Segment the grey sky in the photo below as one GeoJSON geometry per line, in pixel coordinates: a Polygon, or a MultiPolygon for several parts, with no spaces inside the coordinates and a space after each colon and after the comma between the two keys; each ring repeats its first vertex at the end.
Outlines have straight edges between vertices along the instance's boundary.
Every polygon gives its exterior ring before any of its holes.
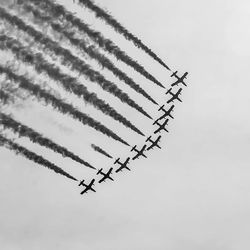
{"type": "MultiPolygon", "coordinates": [[[[118,176],[114,183],[106,183],[97,187],[97,192],[81,197],[77,185],[20,157],[16,157],[6,149],[0,148],[0,196],[2,201],[0,208],[0,248],[7,250],[40,250],[44,249],[77,250],[166,250],[197,250],[248,250],[250,246],[249,234],[250,226],[250,181],[250,155],[248,151],[250,145],[249,88],[250,30],[250,1],[216,0],[207,1],[201,0],[164,0],[145,1],[141,0],[125,1],[98,0],[96,2],[105,7],[129,29],[137,35],[165,61],[172,69],[190,73],[187,82],[189,86],[183,90],[183,103],[177,106],[175,113],[175,120],[171,122],[169,134],[164,137],[162,150],[152,152],[149,159],[137,161],[132,167],[133,171],[125,172],[118,176]]],[[[84,129],[70,119],[53,112],[46,114],[44,108],[34,104],[30,115],[27,108],[20,112],[19,117],[24,112],[26,121],[37,123],[36,126],[59,142],[71,145],[71,149],[80,154],[84,152],[87,158],[101,167],[104,161],[107,168],[111,162],[101,157],[97,159],[91,150],[87,147],[89,140],[84,129]],[[52,129],[58,121],[66,130],[52,129]],[[35,121],[42,116],[44,124],[35,121]],[[50,115],[54,120],[48,122],[50,115]]],[[[141,52],[89,14],[88,19],[89,23],[117,41],[125,49],[168,86],[170,82],[170,73],[154,62],[141,52]]],[[[84,176],[92,176],[91,173],[68,160],[51,155],[47,151],[32,145],[32,149],[36,149],[80,178],[84,176]]],[[[110,102],[123,111],[148,135],[151,131],[150,122],[111,98],[110,102]]],[[[125,155],[129,150],[112,141],[105,141],[93,133],[94,143],[99,143],[110,152],[114,150],[115,156],[125,155]]],[[[146,87],[161,104],[164,99],[164,93],[145,80],[146,87]]],[[[118,123],[117,128],[130,142],[142,144],[144,139],[126,132],[118,123]]],[[[155,114],[156,107],[148,106],[146,101],[132,93],[151,114],[155,114]]],[[[144,81],[142,77],[117,62],[138,81],[144,81]]],[[[67,6],[78,11],[77,15],[81,16],[81,7],[67,6]]],[[[105,123],[113,126],[108,118],[103,117],[105,123]]],[[[95,112],[91,107],[85,107],[90,112],[95,112]]],[[[100,96],[107,97],[105,93],[100,91],[100,96]]],[[[100,112],[92,114],[101,117],[100,112]]],[[[81,103],[74,103],[81,108],[81,103]]]]}

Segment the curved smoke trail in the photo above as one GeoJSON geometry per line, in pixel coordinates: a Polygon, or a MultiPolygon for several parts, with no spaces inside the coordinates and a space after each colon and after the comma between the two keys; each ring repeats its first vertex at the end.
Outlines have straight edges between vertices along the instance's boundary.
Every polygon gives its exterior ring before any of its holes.
{"type": "Polygon", "coordinates": [[[31,128],[19,122],[18,122],[9,116],[3,113],[0,113],[0,123],[4,128],[8,128],[12,130],[20,136],[27,137],[33,142],[50,149],[57,153],[61,154],[64,157],[68,157],[77,162],[84,165],[89,168],[96,169],[96,168],[73,153],[64,147],[61,146],[55,143],[51,140],[45,137],[31,128]]]}
{"type": "Polygon", "coordinates": [[[85,101],[90,103],[103,112],[103,113],[108,115],[114,119],[120,122],[127,127],[131,129],[141,135],[145,135],[129,121],[121,115],[117,113],[117,111],[112,108],[102,100],[99,99],[94,93],[90,93],[85,86],[78,83],[77,79],[70,76],[62,73],[60,69],[52,64],[45,60],[41,53],[32,54],[26,47],[22,46],[20,42],[13,38],[4,35],[0,35],[0,42],[2,42],[0,48],[6,49],[10,49],[15,55],[18,59],[35,67],[36,70],[40,73],[44,72],[51,78],[57,82],[58,80],[65,90],[75,94],[75,95],[79,97],[83,97],[85,101]]]}
{"type": "Polygon", "coordinates": [[[98,83],[101,88],[119,98],[122,102],[126,103],[130,106],[146,116],[151,119],[153,118],[137,104],[125,93],[121,90],[112,82],[104,78],[99,72],[94,70],[87,64],[78,58],[72,55],[70,51],[66,49],[61,47],[58,43],[45,36],[40,32],[36,30],[29,25],[25,24],[21,19],[14,15],[9,14],[6,10],[0,7],[0,18],[8,21],[11,25],[15,26],[28,34],[33,37],[35,41],[43,45],[47,49],[58,56],[62,59],[64,65],[69,67],[73,70],[75,70],[84,75],[87,76],[90,81],[98,83]]]}
{"type": "Polygon", "coordinates": [[[34,18],[39,19],[41,22],[49,24],[52,29],[57,32],[64,35],[72,45],[83,51],[98,62],[101,66],[109,70],[117,77],[122,81],[124,82],[138,93],[142,95],[153,103],[157,104],[155,100],[145,91],[131,78],[125,73],[114,65],[111,60],[110,60],[104,55],[99,52],[98,51],[94,46],[88,46],[86,42],[77,38],[74,37],[75,33],[74,31],[69,31],[62,25],[53,21],[54,18],[48,15],[43,14],[32,6],[27,3],[23,5],[23,9],[28,12],[30,12],[33,14],[34,18]]]}
{"type": "Polygon", "coordinates": [[[170,70],[170,69],[153,51],[149,48],[137,37],[130,32],[123,26],[113,17],[104,10],[95,4],[90,0],[78,0],[79,4],[82,5],[87,8],[94,12],[97,18],[99,18],[103,20],[109,25],[117,32],[121,34],[128,40],[133,41],[134,45],[143,50],[155,60],[168,70],[170,70]]]}
{"type": "Polygon", "coordinates": [[[101,33],[96,31],[92,29],[80,19],[74,16],[62,6],[58,4],[51,2],[48,0],[41,1],[35,0],[26,0],[33,3],[38,7],[42,8],[45,12],[50,14],[54,19],[58,18],[62,18],[68,22],[72,24],[72,26],[76,28],[80,31],[85,33],[100,47],[112,54],[119,60],[123,61],[123,62],[131,67],[146,78],[161,87],[165,88],[157,79],[144,69],[144,67],[130,57],[116,45],[110,40],[105,38],[101,33]]]}
{"type": "Polygon", "coordinates": [[[75,119],[81,122],[82,124],[87,125],[104,134],[124,144],[129,146],[129,144],[118,136],[116,134],[106,127],[99,122],[95,120],[87,115],[79,111],[71,105],[55,97],[39,87],[39,86],[32,83],[25,77],[21,75],[17,75],[11,71],[8,67],[4,67],[0,65],[0,74],[4,74],[8,77],[7,78],[19,84],[19,87],[24,89],[33,94],[36,98],[40,100],[44,100],[46,104],[49,104],[59,111],[64,114],[68,114],[69,115],[75,119]]]}
{"type": "Polygon", "coordinates": [[[32,161],[52,170],[58,174],[60,174],[66,177],[75,181],[77,181],[77,179],[69,174],[59,167],[47,160],[41,156],[31,151],[16,143],[11,140],[6,138],[0,134],[0,145],[5,147],[13,151],[17,154],[19,154],[32,161]]]}

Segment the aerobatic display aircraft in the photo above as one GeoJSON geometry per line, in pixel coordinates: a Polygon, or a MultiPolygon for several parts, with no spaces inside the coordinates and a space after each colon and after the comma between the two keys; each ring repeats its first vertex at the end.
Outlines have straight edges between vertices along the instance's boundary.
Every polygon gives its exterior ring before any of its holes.
{"type": "Polygon", "coordinates": [[[92,186],[94,186],[95,179],[92,179],[90,183],[89,184],[85,184],[83,179],[82,181],[81,181],[78,186],[83,186],[86,188],[80,193],[82,194],[86,193],[90,190],[94,192],[96,192],[93,188],[92,186]]]}
{"type": "Polygon", "coordinates": [[[147,146],[145,145],[143,145],[143,146],[140,150],[136,149],[136,144],[131,150],[132,153],[134,151],[138,153],[131,159],[134,160],[140,157],[141,156],[145,157],[146,158],[148,157],[144,154],[144,150],[145,151],[147,146]]]}
{"type": "Polygon", "coordinates": [[[167,132],[169,132],[166,128],[166,127],[168,124],[169,119],[166,119],[161,125],[157,120],[152,124],[155,125],[155,124],[159,126],[159,128],[154,131],[154,134],[156,134],[162,131],[163,130],[167,132]]]}
{"type": "Polygon", "coordinates": [[[186,72],[182,75],[184,76],[178,77],[177,75],[178,71],[176,71],[170,76],[173,77],[174,77],[178,80],[170,85],[173,86],[175,86],[179,84],[180,83],[184,85],[185,86],[187,86],[185,82],[184,81],[184,80],[188,74],[188,72],[186,72]]]}
{"type": "Polygon", "coordinates": [[[108,179],[112,180],[113,181],[115,180],[110,176],[112,173],[113,168],[111,167],[108,171],[107,173],[102,172],[103,169],[101,168],[97,173],[97,175],[101,174],[103,177],[97,182],[101,183],[104,182],[108,179]]]}
{"type": "Polygon", "coordinates": [[[163,111],[164,113],[163,115],[159,117],[156,121],[162,120],[163,119],[167,117],[168,116],[172,118],[173,119],[175,118],[170,114],[172,113],[175,106],[173,105],[167,110],[164,109],[164,105],[163,105],[157,110],[159,111],[163,111]]]}
{"type": "Polygon", "coordinates": [[[152,149],[156,147],[160,148],[161,150],[161,148],[158,143],[159,143],[160,139],[161,139],[161,135],[159,135],[156,139],[155,141],[151,139],[151,136],[148,137],[146,141],[147,143],[148,141],[152,143],[151,144],[147,149],[147,151],[152,149]]]}
{"type": "Polygon", "coordinates": [[[129,169],[128,166],[127,166],[129,162],[130,158],[129,156],[125,161],[124,163],[123,163],[119,161],[120,159],[121,158],[117,158],[114,163],[115,164],[119,164],[120,166],[115,172],[117,173],[123,170],[124,169],[126,169],[130,171],[130,167],[129,169]]]}
{"type": "Polygon", "coordinates": [[[176,93],[172,93],[172,88],[170,88],[166,93],[166,94],[170,94],[173,96],[166,102],[169,103],[175,101],[173,100],[177,100],[181,102],[183,101],[179,98],[179,95],[181,95],[182,89],[181,87],[176,93]]]}

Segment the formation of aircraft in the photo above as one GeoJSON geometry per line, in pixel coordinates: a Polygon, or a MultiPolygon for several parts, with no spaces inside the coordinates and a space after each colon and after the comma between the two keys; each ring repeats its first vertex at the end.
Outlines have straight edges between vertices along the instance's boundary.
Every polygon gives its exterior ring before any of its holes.
{"type": "Polygon", "coordinates": [[[183,88],[179,88],[179,90],[175,93],[172,92],[172,88],[171,88],[165,93],[168,94],[172,95],[172,97],[166,102],[168,103],[172,102],[176,100],[180,101],[181,103],[182,101],[179,96],[181,95],[182,89],[183,88]]]}
{"type": "Polygon", "coordinates": [[[101,183],[104,182],[108,179],[112,180],[113,181],[115,180],[110,176],[112,173],[113,168],[112,167],[107,171],[109,172],[105,173],[101,170],[103,170],[102,167],[99,171],[98,169],[97,175],[101,174],[103,177],[97,182],[101,183]]]}
{"type": "Polygon", "coordinates": [[[120,158],[117,158],[114,163],[115,164],[119,164],[120,166],[115,172],[117,173],[123,170],[124,169],[126,169],[130,171],[130,168],[126,165],[129,163],[130,157],[128,157],[125,161],[124,163],[120,162],[120,158]]]}
{"type": "MultiPolygon", "coordinates": [[[[157,148],[161,149],[161,146],[159,144],[162,137],[160,134],[156,137],[152,138],[152,135],[147,137],[144,144],[139,150],[136,145],[132,147],[131,152],[137,152],[132,158],[132,160],[140,159],[138,158],[142,157],[147,158],[147,155],[145,155],[145,152],[157,148]],[[146,144],[150,142],[150,145],[146,144]]],[[[157,134],[163,131],[169,132],[167,128],[168,123],[170,118],[174,119],[172,113],[176,105],[172,104],[168,109],[165,109],[165,105],[163,105],[157,110],[163,112],[153,123],[153,125],[157,125],[159,127],[152,134],[157,134]]],[[[165,93],[171,95],[171,99],[167,100],[167,104],[168,104],[177,100],[181,102],[180,96],[183,88],[179,88],[174,94],[172,87],[177,86],[180,84],[187,86],[184,80],[188,74],[186,71],[181,77],[177,76],[178,70],[170,76],[178,79],[170,85],[173,86],[165,93]]],[[[102,178],[97,182],[100,183],[107,181],[105,180],[110,180],[115,181],[111,176],[113,173],[113,169],[111,166],[108,171],[104,172],[102,168],[97,171],[96,175],[102,175],[102,178]]],[[[120,161],[120,157],[116,159],[113,164],[119,166],[115,171],[115,173],[118,173],[125,169],[131,171],[128,165],[130,161],[130,157],[126,157],[128,158],[123,162],[120,161]]],[[[95,179],[91,179],[93,180],[88,184],[84,184],[84,180],[80,182],[79,186],[83,186],[86,188],[80,194],[86,193],[90,190],[96,192],[92,186],[94,185],[95,179]]]]}
{"type": "Polygon", "coordinates": [[[159,135],[154,142],[151,138],[151,136],[149,136],[146,140],[147,143],[148,141],[152,143],[151,144],[147,149],[147,151],[152,149],[156,147],[160,148],[161,150],[161,148],[158,143],[159,143],[160,139],[161,139],[161,135],[159,135]]]}
{"type": "Polygon", "coordinates": [[[144,150],[145,151],[147,146],[146,145],[142,145],[144,146],[139,150],[136,148],[136,144],[131,150],[131,152],[135,151],[136,153],[136,155],[131,159],[134,160],[138,158],[141,156],[144,156],[142,157],[146,158],[148,157],[144,154],[144,150]]]}
{"type": "Polygon", "coordinates": [[[81,181],[78,186],[83,186],[86,188],[79,194],[83,195],[82,194],[86,193],[90,190],[91,191],[96,192],[93,188],[95,180],[96,179],[92,179],[90,183],[89,184],[85,184],[83,179],[82,181],[81,181]]]}
{"type": "Polygon", "coordinates": [[[171,86],[175,86],[179,84],[180,83],[184,85],[185,86],[187,86],[185,82],[184,81],[184,80],[188,74],[188,72],[185,72],[182,77],[177,76],[178,71],[175,71],[171,76],[171,77],[175,77],[177,79],[176,82],[172,83],[171,86]]]}

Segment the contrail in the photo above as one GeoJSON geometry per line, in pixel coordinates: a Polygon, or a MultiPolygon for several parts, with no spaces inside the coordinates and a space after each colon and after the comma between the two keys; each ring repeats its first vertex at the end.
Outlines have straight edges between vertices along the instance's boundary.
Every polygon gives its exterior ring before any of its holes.
{"type": "Polygon", "coordinates": [[[119,98],[122,102],[126,103],[130,106],[146,116],[151,119],[153,118],[141,107],[137,104],[125,93],[120,89],[113,83],[107,79],[97,71],[93,70],[90,66],[78,58],[72,55],[70,51],[66,49],[61,47],[58,43],[45,36],[40,32],[36,30],[29,25],[25,24],[21,19],[14,15],[9,14],[4,8],[0,8],[0,18],[4,19],[14,26],[25,32],[34,38],[35,41],[43,45],[47,49],[53,53],[61,58],[65,66],[70,66],[71,69],[77,71],[81,74],[87,76],[90,81],[98,83],[101,88],[119,98]]]}
{"type": "Polygon", "coordinates": [[[50,149],[57,153],[61,154],[64,157],[68,157],[77,162],[84,165],[89,168],[96,169],[96,168],[76,155],[65,148],[55,143],[51,140],[45,137],[31,128],[15,120],[9,116],[3,113],[0,113],[0,123],[5,129],[8,128],[12,130],[20,136],[27,137],[33,142],[50,149]]]}
{"type": "Polygon", "coordinates": [[[82,124],[87,125],[100,132],[124,144],[129,146],[129,144],[118,136],[116,134],[106,127],[99,122],[95,120],[87,115],[81,112],[75,108],[71,105],[59,99],[42,89],[37,85],[36,84],[32,84],[28,79],[21,75],[17,75],[14,73],[8,68],[0,65],[0,74],[6,74],[9,79],[17,83],[19,83],[19,87],[24,89],[31,93],[33,95],[38,99],[43,99],[46,103],[51,105],[56,109],[62,113],[65,114],[69,115],[75,119],[81,122],[82,124]]]}
{"type": "Polygon", "coordinates": [[[7,104],[10,97],[6,92],[0,89],[0,100],[3,102],[1,103],[7,104]]]}
{"type": "Polygon", "coordinates": [[[64,176],[75,181],[77,181],[77,179],[69,174],[59,167],[47,160],[41,156],[31,151],[16,143],[11,140],[4,137],[5,136],[0,135],[0,144],[13,151],[17,154],[19,154],[32,161],[41,165],[54,171],[55,172],[64,176]]]}
{"type": "Polygon", "coordinates": [[[72,24],[72,26],[78,28],[78,30],[85,33],[96,43],[102,48],[115,56],[119,60],[123,61],[123,62],[131,67],[146,78],[163,88],[165,88],[158,80],[147,71],[137,62],[130,57],[109,39],[106,39],[101,33],[96,31],[92,29],[86,24],[78,18],[74,16],[62,6],[58,4],[51,2],[48,0],[41,1],[33,0],[28,0],[44,10],[46,13],[50,13],[51,16],[55,18],[64,18],[67,22],[72,24]]]}
{"type": "Polygon", "coordinates": [[[90,0],[78,0],[79,4],[89,9],[95,13],[96,17],[102,19],[109,25],[117,32],[121,34],[128,40],[132,41],[136,47],[140,48],[155,60],[168,70],[170,70],[170,69],[153,51],[149,48],[137,37],[130,32],[113,17],[109,14],[106,11],[95,4],[90,0]]]}
{"type": "Polygon", "coordinates": [[[129,121],[112,108],[102,100],[97,97],[95,93],[90,93],[87,88],[79,83],[76,78],[71,77],[68,75],[61,72],[60,68],[57,67],[45,60],[41,53],[32,54],[26,47],[22,46],[20,42],[13,38],[4,35],[0,35],[0,42],[2,42],[0,48],[6,49],[10,49],[15,55],[18,59],[35,67],[35,68],[39,73],[44,72],[51,78],[56,81],[60,82],[60,83],[66,91],[73,93],[77,96],[81,98],[82,96],[85,101],[91,103],[95,107],[102,111],[103,113],[108,115],[114,119],[120,122],[127,127],[131,129],[141,135],[145,135],[129,121]]]}
{"type": "Polygon", "coordinates": [[[108,154],[108,153],[98,146],[94,145],[96,144],[91,144],[91,147],[96,151],[104,155],[109,158],[114,158],[108,154]]]}
{"type": "Polygon", "coordinates": [[[85,41],[74,37],[75,32],[66,30],[63,26],[58,23],[54,22],[53,21],[53,17],[47,15],[41,14],[41,12],[36,9],[31,5],[26,4],[22,7],[28,12],[32,12],[34,18],[38,19],[43,23],[47,22],[46,23],[50,25],[53,30],[59,33],[64,35],[72,45],[80,49],[90,56],[92,58],[96,60],[102,67],[106,68],[111,71],[114,75],[124,82],[138,93],[142,95],[149,100],[155,104],[157,104],[155,100],[145,91],[131,78],[125,73],[114,65],[111,60],[110,60],[104,55],[99,52],[98,51],[94,46],[88,46],[85,41]]]}

